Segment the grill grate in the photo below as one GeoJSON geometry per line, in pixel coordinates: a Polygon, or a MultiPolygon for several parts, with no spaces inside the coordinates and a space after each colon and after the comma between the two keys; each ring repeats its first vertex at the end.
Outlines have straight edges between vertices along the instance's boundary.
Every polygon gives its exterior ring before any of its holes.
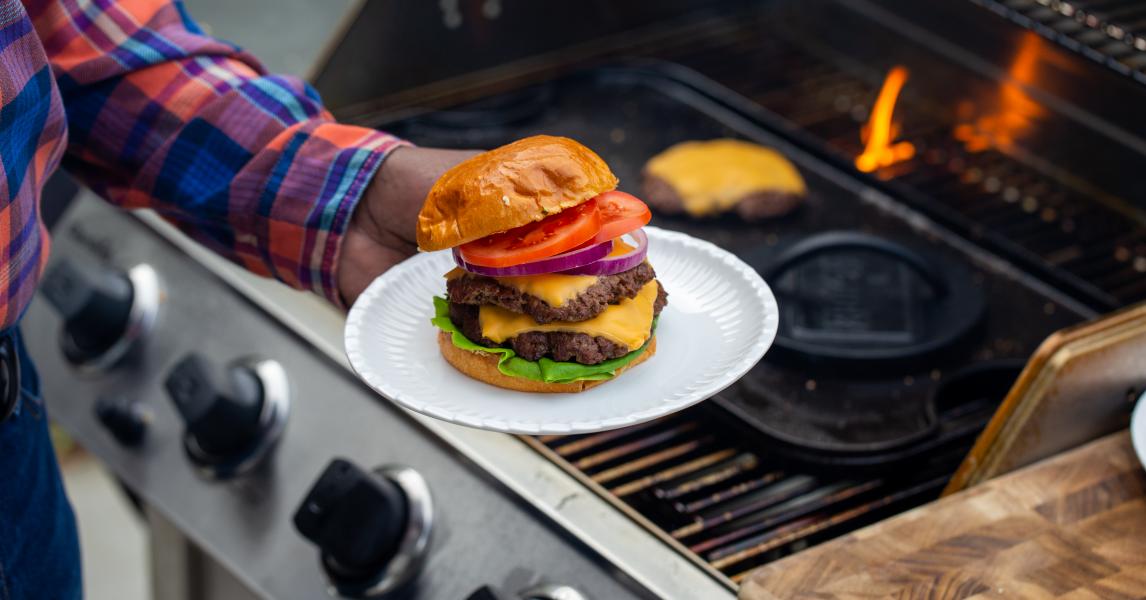
{"type": "MultiPolygon", "coordinates": [[[[894,112],[902,128],[898,139],[910,140],[917,149],[915,158],[872,173],[903,196],[915,196],[930,204],[945,220],[1027,264],[1034,265],[1100,309],[1110,309],[1146,299],[1146,229],[1139,220],[1127,214],[1120,201],[1104,202],[1095,198],[1102,195],[1063,170],[1045,167],[1051,157],[1023,157],[1021,149],[1002,150],[991,146],[973,147],[952,135],[960,123],[954,109],[905,92],[894,112]]],[[[770,111],[803,132],[815,145],[848,165],[863,149],[859,134],[879,90],[881,73],[855,75],[779,36],[749,35],[717,43],[704,51],[667,56],[740,94],[754,105],[770,111]],[[769,69],[745,69],[745,64],[771,64],[769,69]]]]}
{"type": "Polygon", "coordinates": [[[966,449],[964,444],[948,452],[938,452],[924,464],[897,470],[898,475],[845,473],[790,462],[762,441],[710,407],[700,406],[659,420],[605,433],[574,436],[543,436],[524,440],[660,536],[734,587],[755,567],[938,496],[952,469],[966,449]]]}
{"type": "Polygon", "coordinates": [[[1146,2],[1140,0],[971,0],[1014,21],[1014,22],[1089,58],[1146,84],[1146,2]]]}

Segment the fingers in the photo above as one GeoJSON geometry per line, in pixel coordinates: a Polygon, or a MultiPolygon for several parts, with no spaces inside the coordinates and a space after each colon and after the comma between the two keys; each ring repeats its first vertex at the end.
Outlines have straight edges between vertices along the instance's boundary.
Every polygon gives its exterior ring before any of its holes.
{"type": "Polygon", "coordinates": [[[337,262],[336,280],[344,302],[349,307],[372,281],[388,269],[416,252],[415,237],[417,217],[427,194],[440,176],[456,164],[478,153],[477,151],[406,147],[395,150],[387,157],[356,208],[342,241],[337,262]]]}
{"type": "Polygon", "coordinates": [[[413,244],[418,213],[429,191],[440,176],[456,164],[478,153],[478,151],[407,147],[395,150],[387,159],[380,170],[375,183],[367,193],[372,215],[377,225],[385,228],[402,239],[413,244]]]}
{"type": "Polygon", "coordinates": [[[374,279],[415,252],[413,247],[397,240],[379,242],[361,229],[352,225],[347,231],[342,242],[337,263],[336,281],[344,304],[348,308],[374,279]]]}

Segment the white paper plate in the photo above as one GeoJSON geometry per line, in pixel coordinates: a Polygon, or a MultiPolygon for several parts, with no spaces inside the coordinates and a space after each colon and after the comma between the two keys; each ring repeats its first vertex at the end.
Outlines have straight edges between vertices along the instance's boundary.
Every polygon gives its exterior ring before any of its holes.
{"type": "Polygon", "coordinates": [[[686,408],[728,387],[756,364],[773,342],[778,327],[778,309],[772,292],[751,266],[712,244],[680,233],[648,227],[649,258],[670,299],[658,322],[656,355],[608,383],[577,394],[536,394],[506,390],[468,378],[449,365],[439,353],[436,328],[429,322],[433,315],[432,296],[445,294],[444,274],[454,266],[449,251],[419,254],[394,267],[374,281],[351,308],[345,330],[345,348],[354,371],[376,391],[401,406],[439,419],[481,429],[524,434],[567,434],[606,430],[643,422],[686,408]]]}
{"type": "Polygon", "coordinates": [[[1146,392],[1143,392],[1137,402],[1132,414],[1130,429],[1132,444],[1141,464],[1146,468],[1146,392]]]}

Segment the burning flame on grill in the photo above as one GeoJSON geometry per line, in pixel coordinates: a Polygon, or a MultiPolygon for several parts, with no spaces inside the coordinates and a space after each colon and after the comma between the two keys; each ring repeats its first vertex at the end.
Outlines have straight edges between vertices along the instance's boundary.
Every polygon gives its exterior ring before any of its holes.
{"type": "Polygon", "coordinates": [[[896,66],[888,72],[867,123],[861,130],[861,139],[866,145],[864,150],[855,160],[855,165],[858,170],[865,172],[872,172],[878,169],[911,159],[916,154],[914,145],[906,141],[891,143],[899,135],[899,124],[892,122],[894,107],[901,90],[909,75],[908,70],[901,66],[896,66]]]}
{"type": "Polygon", "coordinates": [[[962,143],[968,152],[979,152],[994,147],[1005,149],[1012,147],[1021,136],[1034,127],[1035,121],[1044,114],[1044,109],[1026,94],[1022,86],[1035,83],[1040,60],[1045,54],[1042,41],[1035,33],[1027,32],[1013,61],[1008,70],[1011,80],[1003,83],[999,89],[998,108],[989,114],[973,117],[974,107],[970,102],[958,107],[964,120],[953,129],[953,136],[962,143]]]}

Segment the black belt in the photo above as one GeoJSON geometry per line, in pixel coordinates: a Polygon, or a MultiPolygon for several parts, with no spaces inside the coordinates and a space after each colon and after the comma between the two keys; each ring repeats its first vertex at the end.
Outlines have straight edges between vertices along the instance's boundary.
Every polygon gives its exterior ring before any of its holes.
{"type": "Polygon", "coordinates": [[[0,336],[0,423],[4,422],[14,411],[20,396],[20,371],[19,356],[15,345],[14,334],[0,336]]]}

